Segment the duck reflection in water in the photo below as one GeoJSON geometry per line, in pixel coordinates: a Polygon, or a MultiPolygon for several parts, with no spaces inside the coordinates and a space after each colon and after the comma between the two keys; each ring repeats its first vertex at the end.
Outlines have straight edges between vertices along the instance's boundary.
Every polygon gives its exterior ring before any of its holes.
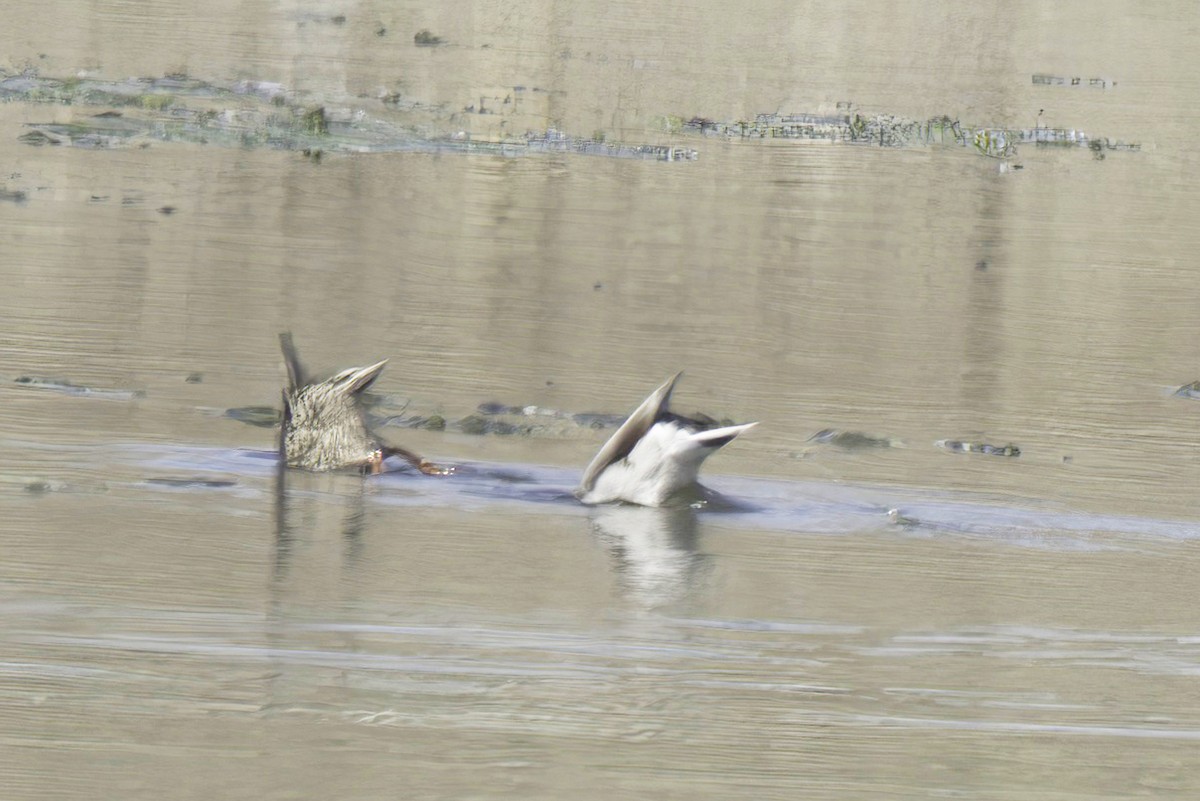
{"type": "Polygon", "coordinates": [[[758,423],[719,427],[712,421],[687,418],[669,411],[668,407],[672,390],[682,373],[677,373],[658,388],[636,409],[602,448],[586,469],[575,494],[585,504],[623,502],[653,507],[688,503],[687,495],[697,493],[697,474],[704,459],[758,423]]]}
{"type": "Polygon", "coordinates": [[[281,459],[274,478],[274,562],[272,568],[273,582],[281,582],[287,578],[299,558],[306,578],[297,584],[305,592],[317,592],[322,577],[326,579],[340,571],[352,574],[362,566],[363,534],[367,522],[366,499],[370,491],[362,480],[342,474],[315,475],[290,472],[281,459]]]}
{"type": "Polygon", "coordinates": [[[597,509],[591,519],[593,530],[599,540],[608,550],[613,560],[613,569],[622,588],[633,598],[646,607],[655,607],[682,600],[697,583],[703,572],[704,557],[698,552],[698,524],[696,511],[689,507],[649,508],[625,505],[612,505],[597,509]]]}
{"type": "Polygon", "coordinates": [[[324,380],[313,380],[301,364],[290,333],[281,333],[280,339],[288,380],[283,396],[283,415],[280,446],[281,456],[288,467],[317,471],[356,469],[366,474],[383,473],[385,457],[398,456],[427,475],[450,475],[454,469],[439,466],[403,448],[384,444],[367,426],[361,395],[378,377],[388,360],[363,367],[347,368],[324,380]]]}

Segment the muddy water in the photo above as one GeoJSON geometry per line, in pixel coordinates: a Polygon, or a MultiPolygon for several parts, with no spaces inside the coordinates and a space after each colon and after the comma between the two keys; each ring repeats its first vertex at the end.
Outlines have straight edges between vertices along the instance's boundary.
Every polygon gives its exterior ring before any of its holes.
{"type": "Polygon", "coordinates": [[[497,138],[551,127],[577,138],[695,148],[697,160],[675,163],[557,153],[504,158],[439,148],[355,155],[141,138],[102,149],[20,143],[29,126],[84,121],[105,108],[14,100],[0,105],[0,354],[0,781],[6,798],[414,797],[909,798],[1193,798],[1198,791],[1200,633],[1196,620],[1200,402],[1172,392],[1200,376],[1197,161],[1192,149],[1198,93],[1188,5],[1130,15],[1104,2],[980,9],[937,3],[890,17],[870,3],[776,3],[735,15],[722,4],[548,4],[539,8],[418,3],[55,4],[15,2],[0,10],[0,69],[60,78],[186,75],[223,87],[247,80],[280,84],[294,108],[326,107],[331,119],[400,121],[422,137],[497,138]],[[277,404],[281,378],[276,333],[287,328],[317,368],[393,360],[377,385],[387,437],[463,468],[455,478],[278,475],[272,431],[233,420],[225,410],[277,404]],[[699,510],[582,509],[568,493],[605,434],[570,415],[622,413],[678,368],[680,409],[763,424],[710,461],[707,482],[725,498],[699,510]],[[740,120],[761,113],[839,113],[947,116],[976,127],[1061,127],[1142,145],[1136,152],[1024,146],[1003,163],[963,147],[893,147],[696,136],[670,119],[740,120]],[[542,411],[506,416],[520,434],[476,434],[464,423],[483,401],[542,411]],[[450,423],[444,432],[394,424],[435,414],[450,423]],[[966,454],[946,441],[1018,449],[966,454]],[[445,41],[417,48],[420,29],[445,41]]]}

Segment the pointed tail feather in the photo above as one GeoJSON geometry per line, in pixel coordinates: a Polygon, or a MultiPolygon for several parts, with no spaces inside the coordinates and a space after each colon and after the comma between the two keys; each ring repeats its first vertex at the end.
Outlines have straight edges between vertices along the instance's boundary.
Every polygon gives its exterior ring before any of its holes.
{"type": "Polygon", "coordinates": [[[627,419],[600,450],[584,471],[577,493],[587,492],[592,489],[596,480],[606,467],[628,455],[636,444],[641,439],[667,407],[674,387],[683,372],[678,372],[657,388],[627,419]]]}
{"type": "Polygon", "coordinates": [[[691,435],[690,440],[698,445],[708,448],[716,449],[726,445],[742,433],[758,425],[757,421],[746,424],[741,424],[697,432],[691,435]]]}
{"type": "Polygon", "coordinates": [[[279,333],[281,348],[287,372],[289,385],[288,390],[294,390],[307,384],[307,375],[301,363],[294,345],[291,331],[279,333]]]}
{"type": "Polygon", "coordinates": [[[388,362],[387,358],[372,365],[347,370],[335,377],[337,387],[344,392],[351,394],[355,394],[363,391],[369,387],[379,375],[388,362]]]}

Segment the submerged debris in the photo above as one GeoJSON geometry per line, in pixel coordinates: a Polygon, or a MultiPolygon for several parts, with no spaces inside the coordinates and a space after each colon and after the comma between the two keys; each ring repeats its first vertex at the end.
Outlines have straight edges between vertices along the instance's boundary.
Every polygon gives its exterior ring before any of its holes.
{"type": "Polygon", "coordinates": [[[834,428],[827,428],[819,431],[809,437],[806,441],[810,446],[790,454],[792,458],[803,460],[814,456],[818,450],[817,446],[823,446],[827,445],[848,451],[883,448],[897,448],[904,447],[903,442],[889,437],[874,435],[856,431],[844,431],[834,428]]]}
{"type": "Polygon", "coordinates": [[[599,429],[614,428],[618,427],[626,420],[625,416],[617,414],[595,413],[578,413],[571,416],[572,420],[582,427],[599,430],[599,429]]]}
{"type": "MultiPolygon", "coordinates": [[[[618,427],[625,419],[625,415],[594,413],[572,413],[534,405],[512,406],[492,401],[479,404],[475,412],[456,420],[448,420],[441,414],[404,414],[407,403],[400,404],[393,398],[368,393],[364,397],[369,425],[374,428],[392,427],[438,431],[450,429],[471,435],[522,436],[571,436],[579,432],[618,427]]],[[[282,418],[281,410],[270,406],[246,406],[220,410],[201,410],[257,427],[270,428],[278,426],[282,418]]],[[[702,415],[695,416],[714,426],[732,424],[726,420],[715,420],[702,415]]]]}
{"type": "Polygon", "coordinates": [[[377,426],[391,426],[414,429],[419,429],[439,431],[445,430],[447,424],[445,418],[438,414],[426,416],[415,415],[406,417],[402,415],[396,415],[384,418],[372,419],[371,424],[377,426]]]}
{"type": "Polygon", "coordinates": [[[304,132],[310,135],[317,136],[323,136],[329,134],[329,125],[326,113],[325,108],[322,106],[313,108],[303,113],[302,119],[304,132]]]}
{"type": "Polygon", "coordinates": [[[1011,444],[1000,446],[984,443],[953,440],[939,440],[934,443],[938,447],[951,452],[960,453],[977,453],[987,455],[1009,457],[1019,457],[1021,452],[1018,446],[1011,444]]]}
{"type": "Polygon", "coordinates": [[[597,413],[572,413],[534,405],[518,406],[505,405],[494,401],[481,403],[477,408],[478,414],[489,416],[504,415],[551,418],[557,420],[569,420],[581,427],[591,429],[616,428],[626,420],[624,415],[597,413]]]}
{"type": "Polygon", "coordinates": [[[258,427],[271,428],[278,426],[283,418],[280,410],[270,406],[246,406],[227,409],[223,415],[237,421],[258,427]]]}
{"type": "Polygon", "coordinates": [[[903,528],[914,528],[921,525],[920,521],[915,518],[903,515],[898,508],[892,508],[887,511],[887,516],[891,524],[899,526],[903,528]]]}
{"type": "Polygon", "coordinates": [[[523,435],[528,435],[536,431],[536,426],[532,424],[516,424],[500,419],[479,414],[472,414],[458,421],[454,426],[464,433],[475,435],[493,434],[502,436],[523,435]]]}
{"type": "Polygon", "coordinates": [[[145,392],[141,390],[120,389],[112,388],[99,388],[76,384],[63,379],[54,379],[31,376],[22,376],[15,379],[16,384],[28,387],[55,391],[75,396],[83,396],[114,400],[131,400],[145,397],[145,392]]]}
{"type": "Polygon", "coordinates": [[[1086,80],[1080,77],[1065,77],[1047,74],[1035,73],[1032,77],[1032,84],[1037,85],[1083,87],[1104,89],[1117,86],[1117,82],[1108,79],[1095,77],[1086,80]]]}
{"type": "Polygon", "coordinates": [[[900,442],[887,437],[877,436],[855,431],[843,431],[832,428],[826,428],[812,435],[807,441],[819,444],[828,444],[849,450],[872,448],[881,448],[900,447],[900,442]]]}
{"type": "Polygon", "coordinates": [[[888,147],[903,147],[937,145],[953,145],[972,148],[980,154],[997,158],[1007,158],[1015,155],[1019,144],[1047,145],[1130,151],[1140,150],[1140,145],[1088,135],[1075,129],[1046,127],[1014,128],[987,126],[971,127],[947,116],[919,120],[884,114],[869,116],[848,112],[841,114],[758,114],[753,121],[717,122],[706,118],[694,117],[681,124],[681,128],[707,136],[748,139],[774,139],[840,142],[888,147]]]}
{"type": "MultiPolygon", "coordinates": [[[[26,144],[101,148],[120,147],[137,138],[317,152],[383,152],[401,150],[442,150],[510,156],[541,152],[563,152],[666,161],[691,161],[699,156],[694,149],[670,145],[632,145],[610,142],[602,129],[587,137],[574,137],[554,129],[516,133],[532,119],[545,119],[544,115],[527,107],[543,89],[520,86],[504,87],[466,107],[467,114],[525,113],[483,136],[460,128],[461,120],[444,105],[413,103],[386,89],[374,100],[393,117],[404,114],[403,124],[369,114],[362,108],[309,107],[278,83],[247,80],[224,86],[181,75],[111,81],[90,77],[53,80],[30,72],[0,78],[0,100],[111,107],[100,114],[69,124],[37,124],[19,138],[26,144]]],[[[1141,145],[1087,134],[1076,129],[1046,127],[968,126],[946,115],[920,120],[885,114],[866,115],[841,102],[837,114],[759,114],[754,119],[722,122],[703,117],[663,117],[664,127],[671,134],[688,132],[729,138],[828,141],[887,147],[944,145],[968,148],[982,155],[1002,159],[1013,157],[1021,144],[1091,148],[1100,158],[1104,151],[1137,151],[1141,145]]],[[[426,29],[413,35],[417,46],[435,46],[446,42],[426,29]]]]}
{"type": "Polygon", "coordinates": [[[1192,399],[1200,399],[1200,379],[1179,387],[1173,394],[1179,397],[1184,397],[1192,399]]]}
{"type": "Polygon", "coordinates": [[[210,479],[194,477],[186,478],[153,477],[144,480],[149,484],[174,488],[227,488],[236,486],[236,481],[223,479],[210,479]]]}
{"type": "MultiPolygon", "coordinates": [[[[105,149],[147,145],[150,140],[186,142],[234,147],[262,147],[303,152],[315,161],[324,153],[370,153],[404,151],[443,151],[511,156],[552,152],[674,162],[694,160],[698,155],[694,149],[666,145],[609,143],[602,132],[592,138],[574,137],[554,129],[516,133],[476,134],[460,128],[461,122],[445,106],[405,102],[396,92],[370,100],[379,113],[370,115],[357,97],[353,106],[311,106],[279,84],[252,80],[224,86],[184,76],[107,81],[95,78],[52,79],[29,73],[6,77],[0,71],[0,101],[110,107],[105,111],[67,123],[35,123],[17,139],[33,146],[63,146],[105,149]]],[[[509,99],[534,94],[514,86],[509,99]]],[[[441,39],[430,34],[429,44],[441,43],[441,39]]],[[[502,130],[521,130],[515,125],[502,130]]]]}
{"type": "Polygon", "coordinates": [[[68,488],[67,484],[61,481],[37,476],[21,476],[0,474],[0,490],[6,490],[12,488],[34,495],[40,495],[45,493],[62,491],[68,488]]]}
{"type": "Polygon", "coordinates": [[[423,29],[414,34],[414,43],[418,46],[427,47],[440,45],[444,43],[443,38],[433,34],[429,29],[423,29]]]}
{"type": "Polygon", "coordinates": [[[60,136],[38,129],[34,130],[18,136],[18,141],[22,143],[34,146],[55,145],[62,145],[65,141],[68,145],[71,141],[60,136]]]}
{"type": "Polygon", "coordinates": [[[602,139],[583,139],[572,137],[554,129],[548,129],[544,134],[530,133],[526,135],[524,144],[530,151],[547,152],[569,152],[590,155],[599,155],[622,158],[636,158],[671,162],[697,160],[698,152],[693,149],[674,146],[650,145],[639,145],[635,146],[607,142],[602,139]]]}

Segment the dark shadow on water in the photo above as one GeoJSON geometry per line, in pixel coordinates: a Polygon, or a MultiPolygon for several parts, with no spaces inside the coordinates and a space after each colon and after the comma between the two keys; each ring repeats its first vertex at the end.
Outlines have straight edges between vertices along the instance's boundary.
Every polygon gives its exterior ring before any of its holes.
{"type": "Polygon", "coordinates": [[[696,485],[695,489],[696,497],[691,503],[692,507],[702,510],[707,513],[728,514],[751,514],[761,511],[762,507],[740,498],[724,494],[708,487],[701,485],[696,485]]]}
{"type": "MultiPolygon", "coordinates": [[[[368,480],[390,482],[404,482],[406,487],[435,496],[445,493],[454,496],[517,502],[566,506],[581,510],[586,509],[574,495],[577,472],[531,465],[522,468],[476,463],[461,463],[456,465],[454,475],[439,477],[423,476],[405,465],[368,480]]],[[[706,513],[731,514],[751,514],[760,510],[757,505],[699,485],[671,500],[670,508],[688,508],[706,513]]]]}
{"type": "Polygon", "coordinates": [[[252,459],[266,461],[270,461],[278,465],[282,465],[283,461],[280,455],[277,451],[270,451],[244,448],[236,450],[238,454],[247,458],[252,459]]]}
{"type": "MultiPolygon", "coordinates": [[[[454,474],[446,476],[425,476],[406,466],[388,470],[384,474],[368,479],[406,488],[435,497],[439,496],[495,500],[542,504],[579,504],[569,488],[562,485],[562,472],[540,467],[516,468],[475,463],[459,463],[454,466],[454,474]]],[[[390,460],[387,464],[390,468],[397,460],[390,460]]]]}

